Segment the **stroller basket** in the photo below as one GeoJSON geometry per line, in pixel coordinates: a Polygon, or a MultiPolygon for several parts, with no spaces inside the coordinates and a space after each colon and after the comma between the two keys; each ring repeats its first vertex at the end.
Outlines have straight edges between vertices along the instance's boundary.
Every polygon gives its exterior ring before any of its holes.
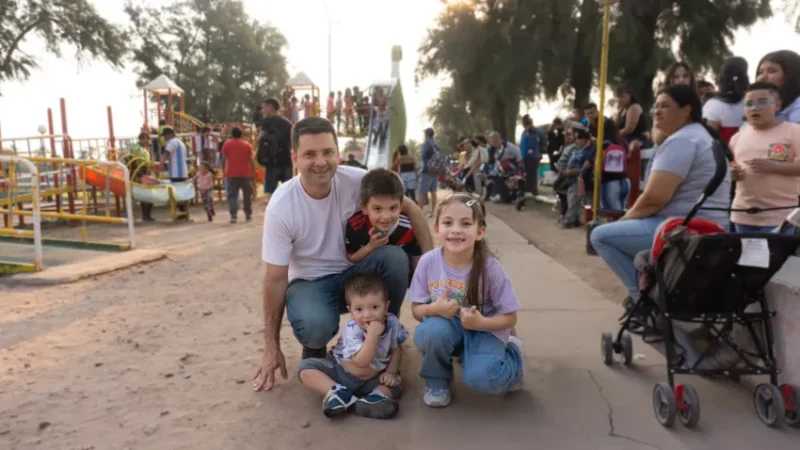
{"type": "Polygon", "coordinates": [[[766,233],[697,235],[678,232],[666,239],[668,243],[655,263],[654,270],[658,288],[651,289],[648,296],[666,313],[670,313],[676,318],[701,314],[728,314],[741,312],[751,303],[757,301],[767,283],[781,267],[790,255],[794,254],[800,246],[800,237],[766,233]],[[739,264],[742,252],[742,242],[747,239],[764,239],[769,249],[769,264],[767,268],[743,266],[739,264]]]}

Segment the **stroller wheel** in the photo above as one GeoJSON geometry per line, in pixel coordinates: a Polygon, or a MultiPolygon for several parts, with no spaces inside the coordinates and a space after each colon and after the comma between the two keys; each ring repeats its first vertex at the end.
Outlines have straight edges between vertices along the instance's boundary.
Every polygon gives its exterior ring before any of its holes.
{"type": "Polygon", "coordinates": [[[754,393],[754,408],[759,418],[765,425],[775,428],[782,426],[785,415],[785,405],[782,392],[777,386],[767,383],[762,383],[757,386],[754,393]]]}
{"type": "Polygon", "coordinates": [[[670,428],[673,426],[677,415],[677,408],[675,394],[673,390],[668,383],[664,383],[663,382],[655,385],[653,392],[653,406],[656,417],[660,424],[665,427],[670,428]]]}
{"type": "Polygon", "coordinates": [[[678,413],[678,417],[685,427],[690,428],[694,428],[697,424],[700,417],[700,410],[699,395],[693,386],[688,384],[684,385],[678,385],[676,388],[676,400],[678,413]]]}
{"type": "Polygon", "coordinates": [[[780,387],[782,393],[785,406],[785,416],[784,421],[788,426],[796,428],[800,427],[800,387],[790,384],[785,384],[780,387]]]}
{"type": "Polygon", "coordinates": [[[613,361],[613,338],[610,332],[603,332],[601,338],[601,355],[603,359],[604,364],[611,365],[613,361]]]}
{"type": "Polygon", "coordinates": [[[620,342],[625,366],[631,366],[633,359],[633,347],[632,338],[631,334],[627,332],[623,332],[620,342]]]}

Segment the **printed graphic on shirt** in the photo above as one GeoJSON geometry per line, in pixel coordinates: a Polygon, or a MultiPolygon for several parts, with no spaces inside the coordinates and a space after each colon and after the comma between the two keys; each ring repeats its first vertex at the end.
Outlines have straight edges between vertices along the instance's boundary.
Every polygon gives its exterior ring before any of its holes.
{"type": "Polygon", "coordinates": [[[457,301],[461,307],[469,306],[466,303],[466,292],[469,286],[464,281],[453,279],[440,279],[438,280],[430,280],[428,283],[428,290],[430,294],[430,301],[431,303],[437,300],[449,286],[450,289],[449,294],[449,298],[457,301]]]}
{"type": "Polygon", "coordinates": [[[790,144],[776,143],[778,144],[770,144],[768,152],[768,159],[774,161],[782,162],[786,162],[790,161],[791,157],[792,150],[790,144]]]}
{"type": "MultiPolygon", "coordinates": [[[[353,254],[369,243],[370,239],[370,231],[373,227],[368,217],[358,210],[347,222],[345,234],[345,240],[346,250],[349,255],[353,254]]],[[[398,222],[395,226],[389,233],[389,240],[387,245],[402,247],[410,256],[421,256],[422,252],[417,241],[409,219],[404,215],[400,215],[398,222]]]]}

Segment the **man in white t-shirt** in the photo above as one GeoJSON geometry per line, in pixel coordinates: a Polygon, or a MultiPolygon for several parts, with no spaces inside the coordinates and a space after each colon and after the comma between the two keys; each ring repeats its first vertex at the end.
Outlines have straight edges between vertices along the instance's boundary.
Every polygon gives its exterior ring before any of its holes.
{"type": "MultiPolygon", "coordinates": [[[[338,333],[339,315],[347,311],[343,293],[345,283],[356,273],[376,272],[388,286],[391,313],[398,315],[407,289],[410,267],[408,257],[402,248],[394,246],[380,247],[355,266],[348,261],[344,236],[346,222],[359,208],[360,179],[368,172],[358,168],[338,165],[339,153],[334,127],[327,119],[311,116],[298,122],[292,129],[292,160],[300,175],[279,186],[272,197],[265,214],[262,256],[267,265],[264,283],[265,348],[261,363],[254,379],[254,390],[271,389],[275,380],[275,371],[280,368],[283,379],[287,377],[285,361],[280,346],[280,331],[284,307],[296,338],[303,346],[303,358],[325,356],[327,343],[338,333]]],[[[432,248],[429,226],[420,208],[406,197],[401,211],[409,218],[423,252],[432,248]]]]}

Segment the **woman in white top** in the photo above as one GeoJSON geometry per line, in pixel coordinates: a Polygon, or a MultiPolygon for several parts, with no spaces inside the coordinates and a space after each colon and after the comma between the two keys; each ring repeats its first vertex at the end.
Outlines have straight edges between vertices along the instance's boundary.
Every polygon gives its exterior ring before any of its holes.
{"type": "Polygon", "coordinates": [[[786,121],[794,123],[800,123],[800,55],[790,50],[780,50],[766,55],[759,63],[757,71],[757,81],[763,81],[771,83],[777,87],[781,95],[782,106],[776,116],[780,122],[786,121]]]}
{"type": "Polygon", "coordinates": [[[727,145],[733,135],[737,133],[744,122],[744,97],[746,89],[750,83],[747,73],[748,65],[745,59],[740,57],[730,57],[723,64],[719,80],[720,94],[704,104],[702,112],[707,125],[719,133],[723,142],[727,145]]]}

